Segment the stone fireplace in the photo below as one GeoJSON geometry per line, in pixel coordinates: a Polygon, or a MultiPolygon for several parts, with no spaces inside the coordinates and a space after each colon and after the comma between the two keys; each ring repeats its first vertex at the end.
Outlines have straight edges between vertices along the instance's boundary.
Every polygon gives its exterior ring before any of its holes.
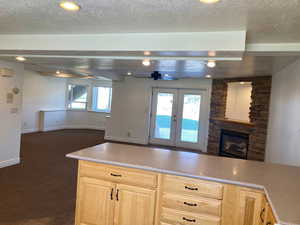
{"type": "MultiPolygon", "coordinates": [[[[211,106],[210,119],[208,145],[207,150],[209,154],[218,155],[224,155],[226,153],[222,152],[222,138],[224,142],[224,130],[232,134],[238,134],[245,137],[245,144],[247,141],[247,150],[246,157],[241,155],[231,156],[237,158],[243,158],[253,160],[263,161],[265,156],[265,148],[266,142],[269,111],[269,105],[271,89],[271,76],[265,76],[263,77],[237,78],[231,79],[214,79],[212,86],[211,106]],[[225,118],[227,90],[227,82],[252,82],[251,102],[249,115],[250,121],[248,122],[243,122],[231,120],[225,118]]],[[[242,139],[240,136],[240,140],[236,139],[237,145],[241,144],[241,146],[235,149],[242,148],[242,139]]],[[[228,142],[232,142],[229,140],[235,140],[228,137],[226,137],[228,142]]],[[[227,152],[228,157],[230,153],[227,152]]]]}

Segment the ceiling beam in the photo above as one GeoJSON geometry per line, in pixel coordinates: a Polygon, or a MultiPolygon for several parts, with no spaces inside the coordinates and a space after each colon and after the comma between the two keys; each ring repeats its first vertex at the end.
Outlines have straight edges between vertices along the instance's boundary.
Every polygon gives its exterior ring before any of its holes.
{"type": "Polygon", "coordinates": [[[246,31],[230,31],[228,32],[202,32],[180,33],[131,33],[91,35],[0,35],[0,50],[34,50],[57,51],[231,51],[244,52],[245,49],[246,31]]]}
{"type": "Polygon", "coordinates": [[[251,44],[246,44],[246,53],[249,54],[259,55],[276,56],[280,55],[285,56],[285,55],[289,56],[294,55],[299,55],[300,53],[300,43],[255,43],[251,44]]]}

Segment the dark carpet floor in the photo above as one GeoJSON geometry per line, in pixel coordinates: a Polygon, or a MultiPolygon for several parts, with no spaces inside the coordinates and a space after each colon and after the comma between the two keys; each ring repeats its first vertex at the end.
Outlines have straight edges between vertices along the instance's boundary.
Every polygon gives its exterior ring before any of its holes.
{"type": "Polygon", "coordinates": [[[87,147],[102,143],[104,142],[104,132],[100,131],[86,130],[64,130],[42,133],[26,134],[22,136],[21,151],[21,164],[5,168],[0,169],[0,225],[74,225],[74,216],[76,191],[77,167],[77,161],[65,157],[65,154],[87,147]]]}

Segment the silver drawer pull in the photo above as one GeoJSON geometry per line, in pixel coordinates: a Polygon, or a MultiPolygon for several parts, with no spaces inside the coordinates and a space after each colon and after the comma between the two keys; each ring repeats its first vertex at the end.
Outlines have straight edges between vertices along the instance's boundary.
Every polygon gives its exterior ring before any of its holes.
{"type": "Polygon", "coordinates": [[[195,224],[196,220],[194,219],[189,219],[185,217],[182,218],[182,219],[188,222],[194,222],[195,224]]]}
{"type": "Polygon", "coordinates": [[[122,177],[122,175],[118,174],[110,173],[111,176],[118,177],[122,177]]]}
{"type": "Polygon", "coordinates": [[[198,188],[194,188],[186,186],[185,185],[185,189],[196,191],[198,191],[198,188]]]}
{"type": "Polygon", "coordinates": [[[192,206],[197,206],[197,204],[196,203],[192,203],[184,202],[185,205],[192,206]]]}

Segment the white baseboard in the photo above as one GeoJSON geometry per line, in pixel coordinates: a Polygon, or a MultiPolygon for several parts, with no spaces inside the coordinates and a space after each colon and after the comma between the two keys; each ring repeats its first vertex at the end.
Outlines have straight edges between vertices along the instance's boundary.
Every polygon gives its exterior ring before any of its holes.
{"type": "Polygon", "coordinates": [[[128,137],[117,137],[109,136],[105,136],[106,141],[107,140],[116,141],[130,143],[140,144],[144,145],[148,144],[148,140],[136,138],[128,137]]]}
{"type": "Polygon", "coordinates": [[[37,132],[40,130],[37,128],[25,128],[23,129],[22,130],[22,134],[31,133],[37,132]]]}
{"type": "Polygon", "coordinates": [[[58,130],[65,129],[65,126],[63,125],[58,125],[58,126],[44,127],[42,131],[44,132],[49,131],[53,131],[58,130]]]}
{"type": "Polygon", "coordinates": [[[20,158],[13,158],[15,159],[11,159],[3,161],[0,162],[0,168],[3,168],[9,166],[15,165],[20,163],[20,158]]]}
{"type": "Polygon", "coordinates": [[[100,126],[88,125],[66,125],[65,124],[64,129],[88,129],[101,130],[105,130],[105,127],[100,126]]]}
{"type": "Polygon", "coordinates": [[[102,127],[90,125],[60,125],[58,126],[46,127],[41,131],[45,132],[48,131],[52,131],[66,129],[88,129],[101,130],[105,130],[105,127],[102,127]]]}

